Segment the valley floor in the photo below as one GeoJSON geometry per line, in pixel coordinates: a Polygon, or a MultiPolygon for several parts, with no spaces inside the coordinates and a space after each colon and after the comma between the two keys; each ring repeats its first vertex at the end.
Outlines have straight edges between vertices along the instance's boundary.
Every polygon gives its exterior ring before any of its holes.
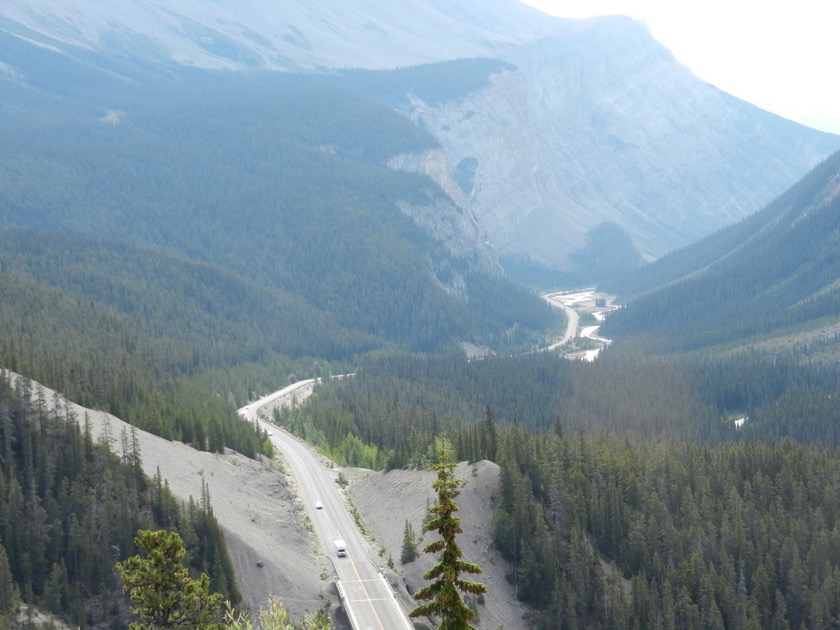
{"type": "Polygon", "coordinates": [[[598,292],[593,288],[571,291],[544,293],[542,298],[555,308],[561,308],[565,311],[567,318],[567,326],[564,334],[560,339],[548,346],[543,350],[557,350],[569,344],[576,338],[587,339],[593,342],[594,347],[581,350],[572,350],[566,354],[566,358],[590,361],[595,359],[603,348],[610,344],[610,340],[598,336],[599,325],[588,325],[581,328],[580,324],[581,316],[590,316],[598,322],[603,322],[605,314],[616,307],[612,302],[613,296],[598,292]]]}

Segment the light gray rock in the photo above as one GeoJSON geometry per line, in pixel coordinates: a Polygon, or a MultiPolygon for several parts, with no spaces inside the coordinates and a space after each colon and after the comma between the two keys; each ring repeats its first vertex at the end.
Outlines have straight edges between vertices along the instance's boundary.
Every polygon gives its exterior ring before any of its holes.
{"type": "Polygon", "coordinates": [[[470,186],[452,198],[471,212],[500,254],[527,259],[549,267],[567,269],[576,267],[575,255],[595,228],[605,223],[615,224],[628,235],[644,258],[651,259],[694,241],[757,210],[781,193],[840,145],[839,137],[811,130],[747,104],[698,79],[650,36],[644,26],[625,17],[586,20],[556,36],[540,39],[507,50],[499,56],[516,68],[490,76],[489,85],[456,102],[430,105],[412,96],[403,112],[439,138],[449,172],[415,164],[448,191],[456,166],[468,160],[471,167],[470,186]]]}

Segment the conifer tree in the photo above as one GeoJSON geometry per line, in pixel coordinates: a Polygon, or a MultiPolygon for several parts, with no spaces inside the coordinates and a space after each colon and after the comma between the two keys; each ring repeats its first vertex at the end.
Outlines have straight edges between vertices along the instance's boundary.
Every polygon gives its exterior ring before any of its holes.
{"type": "Polygon", "coordinates": [[[407,519],[405,524],[403,545],[401,551],[401,563],[406,564],[413,562],[416,558],[417,539],[413,528],[407,519]]]}
{"type": "Polygon", "coordinates": [[[8,557],[4,546],[0,543],[0,617],[12,612],[19,598],[15,584],[12,575],[8,557]]]}
{"type": "Polygon", "coordinates": [[[437,503],[430,508],[431,519],[424,524],[424,531],[437,531],[441,537],[425,546],[424,553],[441,553],[439,560],[423,577],[433,582],[417,591],[413,596],[419,600],[430,600],[411,611],[409,617],[436,617],[440,619],[437,630],[465,630],[473,627],[469,622],[476,619],[476,615],[463,600],[461,592],[477,595],[487,592],[485,584],[460,579],[460,573],[480,574],[482,570],[478,565],[462,560],[463,553],[456,541],[456,536],[462,532],[460,518],[453,515],[459,508],[454,498],[462,481],[454,478],[454,463],[449,461],[450,448],[443,439],[439,445],[439,462],[432,467],[437,473],[437,480],[432,484],[438,495],[437,503]]]}
{"type": "Polygon", "coordinates": [[[485,404],[485,413],[483,425],[485,435],[483,437],[485,447],[482,456],[490,461],[496,462],[497,444],[498,439],[492,410],[489,404],[485,404]]]}
{"type": "Polygon", "coordinates": [[[116,567],[121,576],[124,590],[135,604],[130,610],[144,622],[130,624],[131,630],[147,630],[169,628],[212,629],[225,627],[220,621],[223,596],[209,591],[209,577],[203,573],[198,580],[191,578],[182,561],[185,553],[180,535],[176,532],[140,530],[134,541],[147,557],[133,556],[124,563],[117,563],[116,567]]]}

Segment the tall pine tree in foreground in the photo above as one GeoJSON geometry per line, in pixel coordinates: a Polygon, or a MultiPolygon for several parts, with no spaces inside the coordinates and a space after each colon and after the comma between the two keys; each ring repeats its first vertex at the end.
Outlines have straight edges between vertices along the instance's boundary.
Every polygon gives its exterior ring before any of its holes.
{"type": "Polygon", "coordinates": [[[416,600],[428,600],[410,612],[410,618],[431,617],[440,618],[437,630],[463,630],[474,628],[469,622],[476,619],[476,615],[466,604],[461,596],[462,592],[478,595],[486,592],[488,588],[484,584],[460,579],[461,573],[479,574],[483,571],[478,565],[461,560],[463,553],[456,541],[456,536],[462,532],[460,519],[453,514],[459,509],[454,498],[459,487],[464,481],[454,478],[454,463],[449,461],[450,451],[448,444],[442,439],[439,444],[439,462],[432,467],[437,473],[437,480],[432,484],[438,495],[437,503],[430,508],[431,519],[424,524],[424,532],[437,531],[441,538],[426,545],[423,552],[430,553],[442,552],[438,561],[423,577],[433,582],[413,594],[416,600]]]}

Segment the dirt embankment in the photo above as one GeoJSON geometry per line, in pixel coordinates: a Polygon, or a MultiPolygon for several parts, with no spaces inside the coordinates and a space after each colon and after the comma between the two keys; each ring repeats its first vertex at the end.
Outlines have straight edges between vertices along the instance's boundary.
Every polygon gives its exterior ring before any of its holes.
{"type": "MultiPolygon", "coordinates": [[[[394,470],[386,473],[370,473],[363,475],[348,487],[349,497],[362,516],[376,545],[384,550],[384,563],[390,557],[404,582],[403,601],[407,610],[419,604],[408,595],[428,583],[422,576],[436,561],[433,555],[422,553],[422,548],[433,539],[431,533],[420,539],[417,560],[406,565],[399,564],[407,521],[419,538],[422,534],[422,525],[427,509],[437,499],[432,486],[436,474],[432,471],[394,470]]],[[[492,462],[482,461],[474,464],[460,463],[455,469],[455,477],[465,481],[457,497],[458,513],[464,532],[457,538],[466,560],[478,564],[484,572],[477,576],[464,575],[465,579],[482,582],[489,588],[483,603],[478,605],[479,621],[477,626],[484,630],[495,630],[503,626],[506,630],[528,628],[523,618],[528,610],[517,602],[514,589],[504,577],[511,570],[509,564],[499,556],[492,544],[492,515],[498,504],[499,467],[492,462]]]]}
{"type": "MultiPolygon", "coordinates": [[[[271,595],[279,596],[296,618],[328,606],[332,611],[338,602],[325,552],[318,548],[292,480],[285,475],[280,462],[254,461],[229,450],[224,456],[201,452],[138,430],[144,470],[151,477],[159,470],[175,497],[186,502],[191,497],[199,501],[203,482],[207,484],[215,516],[224,530],[245,606],[253,612],[263,608],[271,595]]],[[[382,473],[352,469],[344,473],[352,481],[347,490],[348,502],[356,506],[376,547],[383,550],[383,567],[390,555],[395,566],[390,578],[407,610],[417,604],[408,594],[424,585],[422,574],[434,563],[431,555],[421,553],[416,561],[405,566],[399,565],[406,519],[420,537],[425,510],[433,501],[433,471],[394,471],[382,473]]],[[[498,502],[498,467],[490,462],[458,465],[455,476],[466,481],[457,499],[464,532],[458,540],[467,560],[481,565],[485,573],[474,578],[490,588],[479,608],[480,620],[477,626],[483,630],[528,628],[522,617],[526,610],[516,602],[515,593],[504,577],[509,568],[492,547],[491,532],[492,513],[498,502]]],[[[115,452],[120,452],[123,432],[129,433],[132,427],[114,416],[69,403],[81,423],[89,416],[96,439],[107,440],[115,452]]],[[[64,406],[63,399],[44,387],[45,398],[64,406]]]]}

